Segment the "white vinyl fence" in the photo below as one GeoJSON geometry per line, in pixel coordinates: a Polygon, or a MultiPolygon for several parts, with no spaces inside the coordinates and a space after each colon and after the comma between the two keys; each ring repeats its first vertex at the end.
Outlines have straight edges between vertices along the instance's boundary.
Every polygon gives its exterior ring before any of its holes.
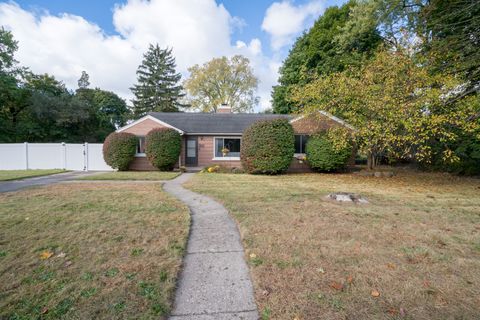
{"type": "Polygon", "coordinates": [[[98,171],[110,171],[114,170],[104,162],[102,151],[102,144],[91,144],[87,143],[81,144],[57,143],[10,143],[8,144],[0,144],[0,170],[46,169],[59,169],[89,171],[89,170],[98,171]]]}

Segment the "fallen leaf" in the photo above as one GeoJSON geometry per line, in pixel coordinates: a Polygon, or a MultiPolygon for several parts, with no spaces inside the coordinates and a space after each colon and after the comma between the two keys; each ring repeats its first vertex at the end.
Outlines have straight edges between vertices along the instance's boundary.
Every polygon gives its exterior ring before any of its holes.
{"type": "Polygon", "coordinates": [[[379,297],[380,295],[379,291],[375,290],[372,290],[371,292],[371,296],[374,297],[379,297]]]}
{"type": "Polygon", "coordinates": [[[50,258],[53,254],[52,252],[48,251],[43,251],[40,255],[40,259],[45,260],[50,258]]]}
{"type": "Polygon", "coordinates": [[[41,314],[45,314],[48,313],[49,309],[47,307],[43,307],[41,311],[41,314]]]}
{"type": "Polygon", "coordinates": [[[72,263],[71,261],[66,261],[65,263],[65,267],[68,267],[73,264],[72,263]]]}
{"type": "Polygon", "coordinates": [[[424,280],[423,282],[423,286],[426,288],[430,287],[430,282],[428,280],[424,280]]]}
{"type": "Polygon", "coordinates": [[[332,281],[330,285],[331,288],[338,290],[342,290],[343,288],[343,284],[340,283],[335,281],[332,281]]]}
{"type": "Polygon", "coordinates": [[[57,255],[55,256],[58,258],[63,258],[67,255],[63,252],[62,252],[57,255]]]}
{"type": "Polygon", "coordinates": [[[325,273],[325,270],[324,269],[320,267],[321,268],[317,268],[317,271],[323,274],[325,273]]]}
{"type": "Polygon", "coordinates": [[[255,253],[251,253],[250,256],[251,259],[253,259],[257,257],[255,253]]]}
{"type": "Polygon", "coordinates": [[[388,263],[387,266],[387,268],[392,270],[396,269],[396,268],[395,264],[391,263],[388,263]]]}
{"type": "Polygon", "coordinates": [[[393,307],[391,307],[388,309],[388,313],[391,315],[395,315],[399,312],[393,307]]]}
{"type": "Polygon", "coordinates": [[[347,283],[351,284],[353,281],[353,277],[352,276],[348,276],[347,279],[347,283]]]}

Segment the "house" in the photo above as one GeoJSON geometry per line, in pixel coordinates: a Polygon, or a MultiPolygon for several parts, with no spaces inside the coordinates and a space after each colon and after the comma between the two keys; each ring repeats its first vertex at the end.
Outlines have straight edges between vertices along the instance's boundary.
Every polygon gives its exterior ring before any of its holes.
{"type": "Polygon", "coordinates": [[[182,151],[176,166],[197,167],[203,167],[216,164],[228,167],[241,167],[240,154],[240,149],[243,131],[254,122],[261,120],[280,118],[285,118],[289,120],[295,132],[295,157],[292,161],[289,171],[296,172],[309,171],[309,167],[302,160],[298,160],[305,152],[306,142],[310,134],[336,126],[342,126],[351,127],[340,119],[322,111],[318,115],[304,116],[269,114],[244,114],[232,113],[228,106],[223,105],[218,108],[217,113],[185,113],[177,112],[169,113],[153,112],[117,130],[117,132],[127,132],[138,136],[139,140],[136,157],[130,166],[130,170],[156,170],[148,161],[145,156],[145,137],[149,131],[155,128],[164,127],[175,129],[182,135],[182,151]],[[222,148],[227,148],[230,152],[226,155],[222,154],[222,148]]]}

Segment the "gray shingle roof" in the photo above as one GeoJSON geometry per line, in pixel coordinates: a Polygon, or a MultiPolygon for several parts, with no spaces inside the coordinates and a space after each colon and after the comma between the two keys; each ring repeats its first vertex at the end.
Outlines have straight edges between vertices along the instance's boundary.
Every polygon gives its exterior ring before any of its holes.
{"type": "Polygon", "coordinates": [[[293,117],[289,115],[267,114],[246,114],[224,113],[188,113],[174,112],[170,113],[152,112],[149,115],[189,134],[197,134],[201,133],[210,134],[222,133],[235,134],[241,134],[248,126],[257,121],[261,120],[281,118],[292,119],[293,117]]]}

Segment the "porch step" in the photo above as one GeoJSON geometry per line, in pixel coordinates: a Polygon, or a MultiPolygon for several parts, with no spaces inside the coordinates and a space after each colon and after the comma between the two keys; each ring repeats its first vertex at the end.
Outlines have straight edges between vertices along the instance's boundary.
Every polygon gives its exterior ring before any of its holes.
{"type": "Polygon", "coordinates": [[[199,172],[204,168],[202,167],[186,167],[186,172],[190,173],[194,173],[199,172]]]}

